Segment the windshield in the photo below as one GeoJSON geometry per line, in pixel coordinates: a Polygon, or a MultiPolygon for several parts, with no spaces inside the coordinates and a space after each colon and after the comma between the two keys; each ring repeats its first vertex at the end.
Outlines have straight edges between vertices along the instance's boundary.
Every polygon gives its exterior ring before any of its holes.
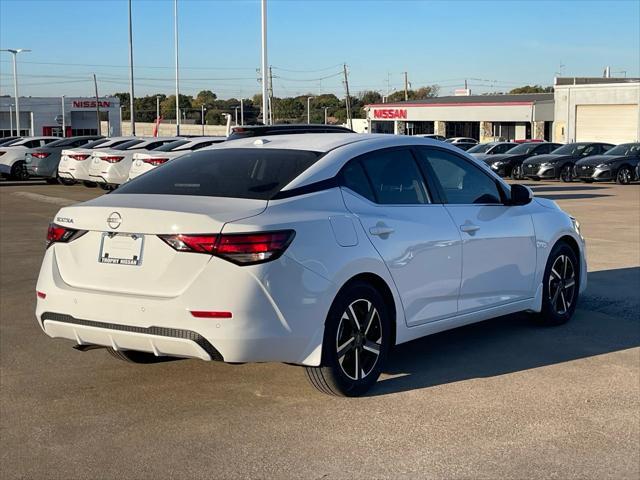
{"type": "Polygon", "coordinates": [[[629,144],[622,144],[615,147],[607,151],[605,155],[630,156],[640,154],[640,143],[633,143],[629,144]]]}
{"type": "Polygon", "coordinates": [[[143,142],[143,140],[139,139],[133,139],[135,140],[130,140],[120,144],[114,147],[111,148],[114,150],[126,150],[133,146],[137,145],[143,142]]]}
{"type": "Polygon", "coordinates": [[[167,152],[172,151],[177,148],[186,144],[189,143],[189,140],[175,140],[177,141],[170,142],[163,145],[152,150],[154,151],[158,151],[167,152]]]}
{"type": "Polygon", "coordinates": [[[588,144],[577,144],[568,144],[560,147],[550,152],[555,155],[578,155],[590,145],[588,144]]]}
{"type": "Polygon", "coordinates": [[[321,153],[310,151],[271,149],[238,148],[237,149],[204,150],[181,156],[179,162],[169,162],[119,187],[113,194],[151,194],[225,197],[268,200],[320,158],[321,153]]]}
{"type": "Polygon", "coordinates": [[[470,153],[485,153],[494,145],[489,143],[484,143],[486,144],[479,144],[471,148],[466,152],[470,153]]]}
{"type": "Polygon", "coordinates": [[[526,144],[521,144],[513,148],[508,150],[507,154],[527,154],[532,152],[540,143],[524,143],[526,144]]]}

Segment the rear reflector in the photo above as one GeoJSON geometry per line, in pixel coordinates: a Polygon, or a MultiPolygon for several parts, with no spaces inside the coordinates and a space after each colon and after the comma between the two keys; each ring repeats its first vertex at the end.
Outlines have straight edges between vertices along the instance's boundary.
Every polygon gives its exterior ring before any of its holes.
{"type": "Polygon", "coordinates": [[[156,166],[163,164],[169,160],[168,158],[143,158],[142,160],[143,162],[151,165],[156,166]]]}
{"type": "Polygon", "coordinates": [[[70,154],[72,155],[68,155],[68,157],[78,161],[82,161],[87,159],[91,155],[87,154],[70,154]]]}
{"type": "Polygon", "coordinates": [[[50,154],[51,153],[43,152],[35,152],[31,154],[31,156],[36,158],[41,159],[48,157],[50,154]]]}
{"type": "Polygon", "coordinates": [[[100,156],[99,159],[110,163],[116,163],[120,161],[125,157],[123,156],[100,156]]]}
{"type": "Polygon", "coordinates": [[[223,311],[191,311],[192,316],[198,318],[232,318],[232,313],[223,311]]]}
{"type": "Polygon", "coordinates": [[[37,297],[41,299],[45,299],[46,297],[46,293],[40,291],[36,291],[37,297]]]}
{"type": "Polygon", "coordinates": [[[282,255],[295,236],[294,230],[279,231],[239,234],[208,235],[200,234],[158,235],[162,240],[177,251],[197,253],[205,253],[217,256],[239,265],[246,265],[255,264],[277,259],[282,255]]]}
{"type": "Polygon", "coordinates": [[[65,243],[80,237],[88,231],[72,229],[58,225],[54,223],[51,223],[48,228],[46,246],[47,248],[54,243],[65,243]]]}

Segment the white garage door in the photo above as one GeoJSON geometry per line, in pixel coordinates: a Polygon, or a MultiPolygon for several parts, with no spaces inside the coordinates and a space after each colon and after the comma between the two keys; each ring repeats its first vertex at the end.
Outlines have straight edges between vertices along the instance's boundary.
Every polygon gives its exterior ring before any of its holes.
{"type": "Polygon", "coordinates": [[[576,141],[601,141],[613,143],[621,143],[634,141],[638,140],[639,109],[638,105],[631,104],[629,105],[578,105],[576,113],[576,141]]]}

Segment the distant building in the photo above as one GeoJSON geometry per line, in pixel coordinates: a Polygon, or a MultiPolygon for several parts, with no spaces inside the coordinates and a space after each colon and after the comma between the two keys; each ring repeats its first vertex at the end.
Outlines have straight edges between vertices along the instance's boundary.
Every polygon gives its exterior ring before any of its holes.
{"type": "MultiPolygon", "coordinates": [[[[78,135],[93,135],[98,134],[98,127],[95,98],[79,97],[64,97],[64,120],[62,113],[62,97],[21,97],[19,102],[20,112],[20,135],[45,135],[62,136],[64,122],[65,136],[78,135]]],[[[118,136],[121,130],[120,103],[118,97],[104,97],[99,99],[100,118],[107,123],[107,131],[102,130],[101,135],[118,136]]],[[[12,128],[15,136],[16,123],[15,116],[15,101],[13,97],[0,97],[0,137],[11,136],[12,128]]]]}
{"type": "Polygon", "coordinates": [[[447,137],[471,137],[485,142],[496,139],[513,140],[536,138],[550,140],[554,111],[554,95],[548,94],[489,95],[461,95],[440,97],[404,102],[374,104],[365,106],[371,133],[422,134],[438,134],[447,137]]]}
{"type": "Polygon", "coordinates": [[[563,143],[578,141],[602,141],[614,143],[622,143],[640,140],[640,78],[555,78],[555,107],[553,141],[563,143]]]}

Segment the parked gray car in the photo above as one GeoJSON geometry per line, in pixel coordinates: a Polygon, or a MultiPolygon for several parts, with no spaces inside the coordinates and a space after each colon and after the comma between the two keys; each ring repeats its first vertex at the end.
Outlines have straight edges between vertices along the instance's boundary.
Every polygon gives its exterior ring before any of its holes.
{"type": "MultiPolygon", "coordinates": [[[[65,138],[55,141],[43,147],[28,150],[25,154],[25,164],[28,175],[47,179],[48,183],[56,183],[58,180],[57,172],[61,157],[61,153],[63,149],[82,147],[94,142],[103,142],[107,140],[104,137],[95,135],[93,136],[80,136],[65,138]]],[[[60,182],[64,183],[66,179],[59,178],[60,182]]]]}
{"type": "Polygon", "coordinates": [[[516,147],[518,144],[511,142],[501,142],[497,141],[495,142],[490,142],[478,144],[470,148],[467,152],[479,160],[487,161],[493,155],[501,154],[506,153],[512,148],[516,147]]]}

